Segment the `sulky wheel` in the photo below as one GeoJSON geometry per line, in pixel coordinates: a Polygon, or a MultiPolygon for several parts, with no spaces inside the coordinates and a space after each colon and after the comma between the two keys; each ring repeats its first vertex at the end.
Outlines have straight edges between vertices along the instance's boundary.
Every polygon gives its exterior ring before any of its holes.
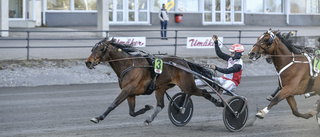
{"type": "Polygon", "coordinates": [[[246,102],[247,102],[245,98],[239,96],[235,96],[230,99],[229,99],[228,103],[229,105],[236,113],[241,113],[238,117],[237,118],[227,105],[225,105],[223,112],[223,120],[225,125],[227,129],[233,132],[242,130],[245,126],[247,121],[248,115],[248,108],[246,102]],[[244,105],[246,106],[242,112],[240,111],[242,110],[244,105]]]}
{"type": "Polygon", "coordinates": [[[320,129],[320,98],[317,102],[317,108],[316,119],[319,127],[320,129]]]}
{"type": "Polygon", "coordinates": [[[193,103],[190,97],[189,100],[188,98],[187,104],[185,108],[185,110],[181,109],[181,108],[183,105],[186,95],[187,94],[181,93],[176,93],[172,98],[168,106],[168,114],[170,119],[173,124],[180,127],[181,126],[185,126],[191,119],[193,112],[193,103]],[[184,110],[184,114],[183,112],[184,110]],[[180,107],[177,107],[178,106],[180,107]]]}

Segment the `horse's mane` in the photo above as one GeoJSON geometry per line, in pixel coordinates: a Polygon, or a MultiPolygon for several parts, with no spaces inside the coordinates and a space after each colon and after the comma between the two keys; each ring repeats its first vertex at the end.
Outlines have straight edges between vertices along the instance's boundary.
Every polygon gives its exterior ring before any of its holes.
{"type": "Polygon", "coordinates": [[[140,51],[137,49],[132,45],[118,43],[113,39],[112,39],[109,44],[110,44],[116,47],[121,49],[123,51],[127,53],[140,51]]]}
{"type": "Polygon", "coordinates": [[[293,48],[295,48],[295,46],[293,42],[290,38],[290,34],[291,35],[289,31],[289,33],[285,33],[281,34],[279,30],[276,34],[276,35],[285,46],[292,52],[294,52],[293,48]]]}

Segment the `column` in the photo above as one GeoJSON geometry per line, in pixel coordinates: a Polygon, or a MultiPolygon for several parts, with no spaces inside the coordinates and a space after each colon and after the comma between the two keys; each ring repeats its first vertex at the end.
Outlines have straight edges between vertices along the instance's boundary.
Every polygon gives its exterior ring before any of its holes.
{"type": "MultiPolygon", "coordinates": [[[[0,12],[1,10],[0,15],[0,30],[9,30],[8,12],[8,9],[9,5],[8,0],[0,0],[0,12]]],[[[9,32],[7,31],[0,31],[0,36],[3,37],[7,37],[9,36],[9,32]]]]}
{"type": "Polygon", "coordinates": [[[109,10],[109,4],[108,0],[97,0],[97,30],[100,31],[104,31],[105,32],[99,32],[98,35],[99,36],[103,37],[107,37],[105,30],[106,31],[110,30],[109,29],[109,13],[108,8],[109,10]]]}

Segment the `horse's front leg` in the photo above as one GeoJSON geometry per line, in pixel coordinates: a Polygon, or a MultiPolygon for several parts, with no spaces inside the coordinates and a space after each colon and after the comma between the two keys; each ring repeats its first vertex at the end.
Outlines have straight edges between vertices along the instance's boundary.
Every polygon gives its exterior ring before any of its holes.
{"type": "Polygon", "coordinates": [[[98,122],[104,120],[105,117],[120,104],[128,97],[128,92],[126,90],[122,90],[115,100],[112,103],[104,113],[98,117],[93,118],[89,121],[96,123],[100,123],[98,122]]]}
{"type": "Polygon", "coordinates": [[[285,86],[279,91],[278,95],[275,96],[271,101],[268,106],[264,108],[265,109],[259,111],[256,115],[256,117],[261,118],[259,119],[263,119],[266,115],[271,109],[273,106],[277,104],[282,100],[290,96],[293,93],[291,93],[294,88],[291,88],[295,86],[291,86],[290,88],[290,85],[286,86],[285,86]]]}
{"type": "Polygon", "coordinates": [[[130,116],[134,117],[138,115],[143,114],[147,111],[153,108],[151,105],[145,105],[145,107],[136,112],[135,111],[135,96],[131,96],[127,98],[128,103],[129,107],[129,112],[130,116]]]}
{"type": "Polygon", "coordinates": [[[163,109],[165,105],[164,104],[164,92],[167,90],[157,90],[156,92],[155,90],[155,94],[157,101],[157,106],[153,113],[154,114],[151,114],[147,120],[146,119],[144,123],[147,125],[148,125],[152,122],[159,112],[163,109]]]}
{"type": "Polygon", "coordinates": [[[290,96],[286,98],[286,99],[292,110],[292,112],[295,116],[300,117],[307,119],[311,117],[313,117],[313,116],[315,113],[311,111],[308,113],[302,114],[298,112],[297,104],[295,99],[294,96],[290,96]]]}

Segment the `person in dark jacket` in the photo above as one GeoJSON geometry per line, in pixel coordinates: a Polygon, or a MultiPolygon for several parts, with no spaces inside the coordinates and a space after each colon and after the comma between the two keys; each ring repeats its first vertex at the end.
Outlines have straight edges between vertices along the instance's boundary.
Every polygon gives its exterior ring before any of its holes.
{"type": "MultiPolygon", "coordinates": [[[[216,70],[219,72],[223,73],[225,75],[222,77],[215,77],[214,80],[218,81],[224,89],[231,91],[237,87],[240,84],[243,67],[243,61],[241,58],[244,51],[244,47],[240,44],[235,44],[229,49],[231,53],[230,55],[222,52],[218,44],[218,37],[215,35],[214,34],[212,38],[215,44],[215,51],[217,55],[217,56],[226,61],[227,61],[227,68],[222,68],[217,66],[213,64],[210,67],[211,69],[216,70]]],[[[206,85],[199,79],[196,80],[196,85],[200,86],[201,85],[206,85]]]]}

